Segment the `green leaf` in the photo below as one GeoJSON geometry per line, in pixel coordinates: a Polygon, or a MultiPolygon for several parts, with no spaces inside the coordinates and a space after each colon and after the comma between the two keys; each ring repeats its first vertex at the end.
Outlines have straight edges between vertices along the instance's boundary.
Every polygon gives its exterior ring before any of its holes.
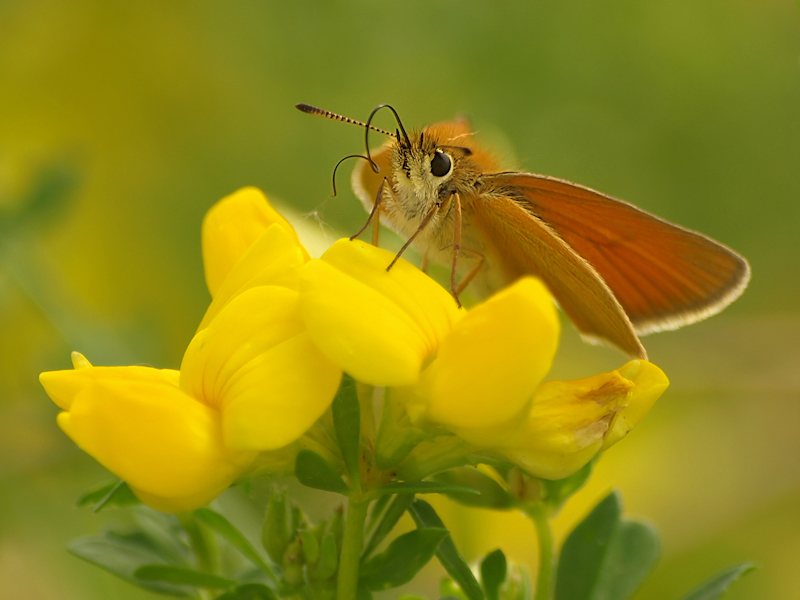
{"type": "Polygon", "coordinates": [[[603,561],[613,534],[620,520],[621,509],[618,494],[611,493],[595,507],[591,513],[580,523],[576,526],[566,539],[562,547],[556,580],[555,600],[586,600],[590,599],[603,566],[603,561]]]}
{"type": "Polygon", "coordinates": [[[415,529],[398,537],[392,541],[386,551],[373,557],[365,562],[360,569],[360,584],[373,591],[379,591],[399,586],[410,581],[422,567],[429,562],[442,540],[449,535],[447,529],[437,528],[415,529]]]}
{"type": "Polygon", "coordinates": [[[393,499],[393,498],[387,495],[383,495],[378,497],[372,504],[367,524],[366,531],[373,531],[383,516],[384,511],[393,499]]]}
{"type": "MultiPolygon", "coordinates": [[[[450,577],[441,579],[439,588],[440,600],[468,600],[468,596],[463,591],[450,577]]],[[[524,600],[530,600],[529,598],[524,600]]]]}
{"type": "Polygon", "coordinates": [[[194,511],[195,517],[212,529],[227,541],[267,575],[271,580],[276,581],[276,578],[272,570],[255,549],[239,530],[234,527],[224,516],[208,508],[202,508],[194,511]]]}
{"type": "Polygon", "coordinates": [[[259,583],[247,583],[238,586],[235,588],[225,592],[221,595],[216,597],[215,600],[278,600],[277,596],[271,589],[264,585],[259,583]]]}
{"type": "Polygon", "coordinates": [[[322,456],[309,449],[303,449],[298,452],[295,467],[295,474],[300,483],[308,487],[347,495],[350,490],[339,474],[322,456]]]}
{"type": "Polygon", "coordinates": [[[373,600],[373,596],[371,592],[367,588],[362,585],[359,585],[356,596],[356,600],[373,600]]]}
{"type": "Polygon", "coordinates": [[[500,587],[505,580],[507,571],[507,562],[504,554],[499,548],[486,556],[480,565],[481,579],[487,600],[499,600],[500,587]]]}
{"type": "Polygon", "coordinates": [[[340,449],[351,481],[359,481],[360,475],[360,407],[356,389],[356,383],[351,377],[345,374],[332,404],[332,410],[333,422],[337,440],[340,449]]]}
{"type": "Polygon", "coordinates": [[[650,524],[636,521],[623,520],[619,525],[611,541],[593,598],[623,599],[632,597],[655,567],[660,557],[661,549],[659,534],[650,524]]]}
{"type": "Polygon", "coordinates": [[[364,548],[362,555],[362,560],[370,556],[378,546],[388,535],[393,529],[410,505],[414,498],[414,494],[399,494],[392,499],[391,503],[382,516],[364,548]]]}
{"type": "Polygon", "coordinates": [[[715,600],[721,597],[731,584],[740,578],[741,576],[757,567],[757,565],[748,562],[730,568],[716,575],[691,591],[681,599],[684,600],[715,600]]]}
{"type": "Polygon", "coordinates": [[[102,484],[83,493],[76,502],[76,506],[80,507],[91,505],[95,513],[106,508],[122,507],[142,504],[139,500],[133,493],[125,482],[121,480],[114,480],[102,484]]]}
{"type": "MultiPolygon", "coordinates": [[[[436,556],[449,575],[458,585],[469,600],[484,600],[484,594],[482,589],[469,566],[458,551],[452,538],[449,534],[439,545],[436,552],[436,556]]],[[[409,508],[409,512],[418,527],[433,527],[444,528],[443,522],[430,504],[420,499],[415,499],[409,508]]]]}
{"type": "Polygon", "coordinates": [[[223,589],[228,588],[236,584],[235,580],[230,579],[184,567],[179,567],[168,565],[153,564],[140,567],[134,573],[134,577],[141,580],[162,582],[177,585],[185,585],[202,588],[223,589]]]}
{"type": "Polygon", "coordinates": [[[480,495],[478,491],[466,486],[442,482],[422,481],[414,482],[392,482],[384,485],[374,490],[375,494],[392,494],[441,493],[471,495],[480,495]]]}
{"type": "Polygon", "coordinates": [[[111,531],[102,536],[80,538],[72,541],[68,546],[68,550],[74,555],[119,577],[131,583],[156,592],[167,593],[179,596],[186,596],[193,595],[187,590],[161,581],[144,581],[135,577],[134,573],[142,566],[163,560],[161,556],[151,547],[148,540],[140,534],[122,535],[111,531]]]}
{"type": "Polygon", "coordinates": [[[192,568],[204,572],[214,572],[217,566],[219,553],[214,533],[212,529],[202,524],[195,516],[192,511],[176,515],[187,537],[194,559],[191,564],[192,568]]]}
{"type": "Polygon", "coordinates": [[[184,530],[178,517],[157,511],[141,505],[134,510],[134,515],[137,528],[162,559],[156,562],[184,566],[188,566],[188,561],[192,550],[184,540],[184,530]]]}
{"type": "Polygon", "coordinates": [[[621,502],[617,492],[612,492],[570,533],[563,545],[557,573],[555,600],[624,600],[632,595],[655,566],[660,553],[660,542],[657,532],[650,526],[643,523],[621,520],[621,502]]]}
{"type": "Polygon", "coordinates": [[[516,499],[496,481],[473,467],[461,467],[438,474],[434,477],[436,481],[469,488],[474,493],[466,494],[455,491],[448,491],[444,492],[449,497],[458,502],[467,506],[501,509],[513,508],[517,503],[516,499]]]}

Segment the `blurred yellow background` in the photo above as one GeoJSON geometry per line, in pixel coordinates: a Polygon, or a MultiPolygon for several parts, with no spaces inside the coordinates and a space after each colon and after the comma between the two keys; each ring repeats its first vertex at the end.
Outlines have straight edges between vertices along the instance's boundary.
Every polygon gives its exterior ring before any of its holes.
{"type": "MultiPolygon", "coordinates": [[[[339,198],[330,199],[330,172],[339,157],[364,150],[362,131],[299,113],[292,105],[304,101],[362,120],[378,103],[392,103],[409,128],[467,113],[492,145],[516,156],[517,167],[573,180],[616,196],[726,243],[749,258],[755,275],[745,295],[721,315],[689,328],[644,339],[651,356],[673,383],[643,424],[602,459],[587,489],[569,503],[555,525],[560,538],[609,488],[620,487],[629,516],[647,518],[663,532],[664,559],[637,599],[676,598],[699,582],[733,563],[752,559],[763,566],[733,587],[727,598],[800,598],[800,238],[800,6],[789,0],[622,0],[615,2],[317,2],[151,2],[4,0],[0,10],[0,598],[46,600],[152,597],[68,555],[63,546],[74,537],[95,532],[119,514],[93,516],[71,506],[79,493],[107,475],[55,427],[56,409],[36,382],[39,371],[69,367],[69,351],[80,350],[95,364],[143,364],[176,368],[207,303],[199,247],[199,225],[211,203],[245,185],[258,185],[277,203],[293,208],[306,236],[328,242],[357,230],[366,218],[341,174],[339,198]]],[[[535,563],[532,527],[518,516],[443,507],[443,515],[470,559],[501,545],[515,561],[535,563]]],[[[567,325],[553,377],[579,377],[618,367],[625,359],[613,350],[584,346],[567,325]]],[[[439,571],[431,569],[423,591],[433,597],[439,571]]],[[[394,127],[387,113],[377,124],[394,127]]]]}

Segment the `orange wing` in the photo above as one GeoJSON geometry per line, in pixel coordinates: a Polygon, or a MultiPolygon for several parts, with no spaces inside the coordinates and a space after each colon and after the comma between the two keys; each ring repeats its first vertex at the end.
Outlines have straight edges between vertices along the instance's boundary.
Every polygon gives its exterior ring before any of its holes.
{"type": "MultiPolygon", "coordinates": [[[[485,178],[490,185],[507,191],[534,222],[540,220],[548,225],[563,241],[592,266],[609,287],[639,335],[661,330],[673,329],[701,320],[722,310],[744,291],[750,276],[749,265],[745,259],[727,247],[701,234],[672,224],[623,201],[560,179],[524,173],[501,173],[485,178]]],[[[486,213],[493,210],[494,198],[486,202],[486,213]]],[[[602,334],[590,329],[587,333],[602,334]]]]}
{"type": "MultiPolygon", "coordinates": [[[[606,283],[593,267],[573,250],[553,229],[511,197],[504,195],[472,197],[470,216],[475,226],[483,232],[488,251],[486,269],[493,270],[498,266],[508,282],[524,275],[534,275],[542,279],[576,327],[590,338],[610,341],[627,353],[638,358],[648,358],[624,310],[606,283]]],[[[477,278],[490,277],[489,272],[485,271],[477,278]]]]}

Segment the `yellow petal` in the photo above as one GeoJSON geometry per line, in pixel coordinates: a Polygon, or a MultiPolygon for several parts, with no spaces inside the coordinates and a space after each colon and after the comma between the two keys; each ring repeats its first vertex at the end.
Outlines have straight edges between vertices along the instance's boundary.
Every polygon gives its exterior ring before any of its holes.
{"type": "MultiPolygon", "coordinates": [[[[246,187],[220,200],[208,211],[204,219],[202,230],[202,239],[203,255],[207,286],[214,297],[222,283],[239,260],[252,245],[266,230],[270,225],[277,223],[292,236],[296,244],[302,248],[296,234],[290,224],[270,205],[262,192],[255,187],[246,187]]],[[[309,255],[305,254],[306,261],[309,255]]]]}
{"type": "Polygon", "coordinates": [[[189,394],[211,406],[221,407],[225,387],[239,369],[275,345],[299,334],[304,330],[298,311],[298,293],[285,288],[266,286],[249,289],[235,297],[204,330],[197,333],[188,346],[181,365],[180,387],[189,394]]]}
{"type": "Polygon", "coordinates": [[[456,428],[476,428],[493,427],[517,417],[529,402],[534,391],[549,370],[557,347],[559,332],[559,322],[552,299],[544,285],[536,279],[525,278],[493,296],[470,311],[443,340],[438,355],[424,373],[429,400],[428,416],[432,421],[456,428]]]}
{"type": "Polygon", "coordinates": [[[281,447],[297,439],[317,420],[330,404],[336,392],[342,371],[324,356],[310,341],[300,318],[297,292],[285,288],[265,286],[250,289],[237,296],[210,322],[209,326],[194,337],[186,351],[181,368],[181,388],[209,405],[221,409],[225,443],[230,448],[267,450],[281,447]]]}
{"type": "Polygon", "coordinates": [[[633,382],[634,386],[626,405],[615,416],[606,435],[601,450],[606,449],[624,437],[639,422],[668,387],[669,382],[662,370],[650,362],[638,360],[633,360],[617,370],[620,376],[633,382]]]}
{"type": "Polygon", "coordinates": [[[219,413],[188,396],[175,385],[175,373],[140,367],[95,367],[74,372],[85,385],[75,393],[68,412],[59,413],[58,424],[73,441],[136,490],[165,499],[191,497],[204,498],[206,502],[244,473],[255,458],[255,453],[233,452],[223,447],[219,413]]]}
{"type": "Polygon", "coordinates": [[[446,291],[416,268],[401,259],[387,273],[386,268],[394,258],[393,254],[359,241],[340,240],[333,245],[320,260],[309,262],[303,269],[301,277],[301,309],[304,321],[314,341],[328,357],[361,382],[373,385],[405,385],[416,382],[424,361],[436,352],[442,338],[460,318],[462,313],[446,291]]]}
{"type": "Polygon", "coordinates": [[[197,331],[208,326],[209,322],[223,310],[233,298],[251,288],[261,286],[278,286],[296,290],[299,285],[300,269],[306,260],[305,251],[284,228],[278,225],[272,225],[251,246],[240,259],[219,287],[197,331]]]}
{"type": "Polygon", "coordinates": [[[271,450],[281,448],[296,440],[314,424],[331,404],[341,380],[341,370],[325,357],[313,343],[308,335],[304,333],[277,345],[243,367],[231,381],[225,392],[223,411],[223,435],[228,447],[239,449],[271,450]]]}
{"type": "Polygon", "coordinates": [[[71,354],[71,359],[73,364],[73,368],[77,370],[82,368],[91,367],[91,363],[79,352],[73,351],[71,354]]]}
{"type": "Polygon", "coordinates": [[[230,483],[224,483],[223,485],[194,494],[189,494],[181,496],[175,496],[165,497],[150,493],[136,488],[129,485],[132,491],[142,503],[154,509],[162,512],[174,514],[188,512],[204,506],[221,494],[226,489],[230,486],[230,483]]]}
{"type": "Polygon", "coordinates": [[[49,397],[63,410],[70,410],[75,397],[89,385],[98,380],[111,380],[134,383],[140,381],[143,377],[154,382],[160,380],[166,385],[177,386],[179,378],[179,372],[174,370],[162,370],[145,367],[92,367],[81,353],[73,352],[73,362],[77,367],[73,370],[63,370],[40,373],[39,379],[49,397]]]}

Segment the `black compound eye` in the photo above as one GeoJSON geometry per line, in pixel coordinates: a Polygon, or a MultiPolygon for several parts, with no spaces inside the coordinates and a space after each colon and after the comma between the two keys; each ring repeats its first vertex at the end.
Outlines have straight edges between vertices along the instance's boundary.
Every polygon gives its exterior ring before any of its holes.
{"type": "Polygon", "coordinates": [[[446,175],[450,172],[452,165],[452,161],[448,155],[440,151],[437,151],[431,160],[430,167],[431,174],[437,177],[442,177],[446,175]]]}

